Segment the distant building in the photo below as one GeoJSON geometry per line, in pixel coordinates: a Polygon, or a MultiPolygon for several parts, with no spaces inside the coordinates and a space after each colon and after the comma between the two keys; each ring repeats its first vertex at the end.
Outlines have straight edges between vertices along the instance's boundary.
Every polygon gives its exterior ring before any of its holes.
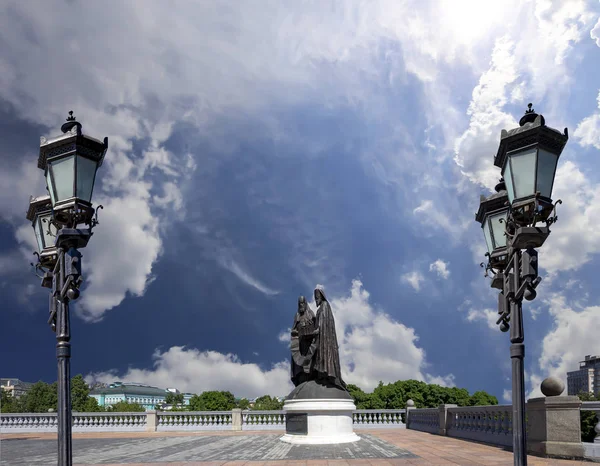
{"type": "MultiPolygon", "coordinates": [[[[100,406],[108,406],[113,405],[121,401],[125,401],[131,403],[137,403],[143,406],[147,411],[155,409],[156,405],[161,406],[166,405],[165,401],[168,393],[180,393],[175,389],[165,389],[137,383],[114,382],[107,387],[96,388],[90,391],[90,396],[95,398],[100,406]]],[[[184,393],[184,404],[187,405],[192,394],[184,393]]]]}
{"type": "Polygon", "coordinates": [[[576,395],[583,392],[593,394],[596,396],[600,395],[600,357],[596,356],[586,355],[584,361],[580,361],[580,366],[578,370],[569,372],[567,374],[567,385],[568,395],[576,395]]]}
{"type": "Polygon", "coordinates": [[[32,383],[24,382],[16,378],[0,378],[0,389],[9,392],[13,397],[18,398],[26,394],[33,384],[32,383]]]}

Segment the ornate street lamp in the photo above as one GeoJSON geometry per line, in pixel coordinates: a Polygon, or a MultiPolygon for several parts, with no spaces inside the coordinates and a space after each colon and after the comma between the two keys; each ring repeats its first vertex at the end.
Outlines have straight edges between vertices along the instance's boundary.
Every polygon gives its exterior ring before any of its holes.
{"type": "Polygon", "coordinates": [[[507,237],[505,232],[507,216],[509,211],[508,198],[505,186],[502,179],[496,187],[496,192],[487,198],[482,195],[480,199],[480,206],[476,216],[476,220],[481,223],[488,251],[489,263],[490,268],[494,269],[503,270],[506,266],[508,260],[507,241],[507,237]]]}
{"type": "Polygon", "coordinates": [[[531,103],[519,123],[520,127],[507,131],[502,129],[500,145],[493,164],[501,168],[503,179],[496,188],[497,193],[487,198],[483,197],[475,219],[481,223],[488,248],[489,262],[486,267],[486,277],[490,270],[493,274],[491,286],[500,290],[498,300],[498,323],[502,332],[510,331],[512,372],[512,423],[514,462],[515,466],[525,466],[527,462],[527,450],[525,412],[524,360],[524,334],[522,308],[523,299],[532,301],[536,296],[536,288],[542,279],[538,275],[538,254],[535,248],[541,247],[550,233],[549,227],[556,221],[555,208],[552,199],[552,191],[558,159],[568,139],[567,129],[562,133],[546,126],[544,117],[535,113],[531,103]],[[537,226],[542,221],[546,226],[537,226]]]}
{"type": "Polygon", "coordinates": [[[51,139],[41,138],[38,167],[44,170],[49,195],[31,198],[27,216],[34,228],[39,250],[37,268],[46,272],[41,277],[43,286],[51,289],[48,323],[56,334],[57,344],[58,378],[58,466],[72,466],[72,419],[70,385],[70,368],[71,346],[69,302],[79,297],[79,289],[83,279],[81,275],[81,253],[77,250],[86,246],[98,221],[91,201],[97,168],[102,164],[108,145],[108,139],[104,137],[104,142],[82,134],[82,127],[70,111],[67,120],[61,127],[63,135],[51,139]],[[84,223],[88,228],[77,228],[84,223]]]}
{"type": "Polygon", "coordinates": [[[501,167],[501,172],[506,184],[508,197],[513,211],[513,219],[521,226],[534,225],[539,221],[545,221],[551,214],[554,208],[551,197],[558,159],[568,139],[568,131],[565,127],[564,133],[546,126],[544,116],[536,114],[530,103],[528,109],[520,120],[518,129],[502,130],[499,148],[494,160],[495,166],[501,167]]]}
{"type": "Polygon", "coordinates": [[[46,195],[35,198],[31,196],[26,218],[32,222],[38,246],[38,254],[40,266],[53,270],[57,260],[58,254],[55,244],[57,229],[52,222],[52,206],[50,200],[50,196],[46,195]]]}
{"type": "Polygon", "coordinates": [[[82,134],[82,125],[74,119],[72,110],[61,128],[63,135],[49,139],[42,137],[38,162],[38,167],[44,171],[48,190],[54,211],[54,221],[59,224],[74,228],[79,224],[91,224],[93,212],[91,201],[97,168],[101,166],[108,147],[108,139],[104,137],[104,142],[82,134]]]}

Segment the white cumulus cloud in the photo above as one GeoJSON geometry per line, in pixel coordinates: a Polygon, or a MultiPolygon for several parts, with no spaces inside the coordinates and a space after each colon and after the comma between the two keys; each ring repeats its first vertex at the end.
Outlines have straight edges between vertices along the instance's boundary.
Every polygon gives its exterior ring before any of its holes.
{"type": "Polygon", "coordinates": [[[416,292],[420,291],[421,284],[424,280],[424,276],[418,271],[414,271],[403,274],[401,278],[402,281],[409,284],[416,292]]]}
{"type": "Polygon", "coordinates": [[[574,136],[582,146],[592,146],[600,150],[600,91],[597,98],[599,111],[583,119],[577,126],[574,132],[574,136]]]}
{"type": "Polygon", "coordinates": [[[444,261],[440,259],[438,259],[429,265],[429,271],[436,273],[440,277],[444,279],[448,279],[450,275],[450,272],[448,268],[449,263],[444,261]]]}

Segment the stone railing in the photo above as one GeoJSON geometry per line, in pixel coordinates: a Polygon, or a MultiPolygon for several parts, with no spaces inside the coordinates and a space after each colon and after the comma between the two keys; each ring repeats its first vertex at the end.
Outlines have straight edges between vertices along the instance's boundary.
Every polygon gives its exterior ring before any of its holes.
{"type": "Polygon", "coordinates": [[[281,410],[259,411],[261,410],[248,410],[242,412],[242,430],[285,430],[285,411],[281,410]]]}
{"type": "MultiPolygon", "coordinates": [[[[138,432],[147,430],[147,413],[143,412],[137,413],[124,413],[113,412],[109,413],[73,413],[72,418],[73,419],[72,428],[72,432],[116,432],[121,431],[138,432]]],[[[22,433],[53,432],[57,432],[57,413],[28,413],[26,414],[0,414],[0,432],[4,433],[17,432],[22,433]]]]}
{"type": "MultiPolygon", "coordinates": [[[[73,432],[143,432],[192,431],[285,430],[285,411],[259,411],[235,409],[231,411],[197,412],[183,412],[157,411],[126,413],[103,412],[99,413],[73,413],[73,432]]],[[[57,413],[21,413],[19,414],[0,414],[0,433],[36,433],[57,431],[57,413]]],[[[402,410],[356,410],[353,416],[355,429],[390,428],[405,428],[400,416],[406,412],[402,410]]]]}
{"type": "Polygon", "coordinates": [[[0,433],[21,432],[25,433],[34,432],[57,432],[57,417],[56,413],[44,413],[42,414],[34,413],[16,414],[0,414],[0,433]]]}
{"type": "Polygon", "coordinates": [[[385,428],[404,428],[406,427],[402,419],[402,414],[405,414],[406,410],[402,409],[395,410],[391,409],[373,410],[366,410],[355,410],[353,414],[353,428],[358,429],[385,428]]]}
{"type": "Polygon", "coordinates": [[[206,411],[200,412],[180,412],[158,411],[156,414],[156,431],[201,431],[206,430],[211,431],[228,430],[232,430],[232,411],[218,411],[210,412],[206,411]]]}
{"type": "Polygon", "coordinates": [[[453,437],[477,441],[502,446],[512,446],[512,405],[496,405],[494,406],[456,407],[451,407],[447,408],[446,419],[446,435],[453,437]]]}
{"type": "Polygon", "coordinates": [[[426,408],[422,409],[408,408],[407,428],[420,431],[438,434],[440,430],[440,417],[438,408],[426,408]]]}

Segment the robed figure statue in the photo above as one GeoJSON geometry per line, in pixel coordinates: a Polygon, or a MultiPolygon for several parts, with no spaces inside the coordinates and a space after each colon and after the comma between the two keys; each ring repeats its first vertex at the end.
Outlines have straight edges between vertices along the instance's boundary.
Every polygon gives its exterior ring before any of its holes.
{"type": "Polygon", "coordinates": [[[313,360],[313,370],[317,380],[323,383],[333,385],[346,391],[346,385],[341,376],[339,353],[334,317],[329,303],[326,298],[323,289],[317,288],[314,292],[315,302],[318,307],[316,315],[316,349],[313,360]]]}
{"type": "Polygon", "coordinates": [[[295,386],[314,378],[312,372],[312,360],[316,347],[315,337],[316,323],[315,315],[308,305],[304,296],[298,297],[298,308],[291,331],[291,351],[292,355],[291,366],[291,379],[295,386]]]}

